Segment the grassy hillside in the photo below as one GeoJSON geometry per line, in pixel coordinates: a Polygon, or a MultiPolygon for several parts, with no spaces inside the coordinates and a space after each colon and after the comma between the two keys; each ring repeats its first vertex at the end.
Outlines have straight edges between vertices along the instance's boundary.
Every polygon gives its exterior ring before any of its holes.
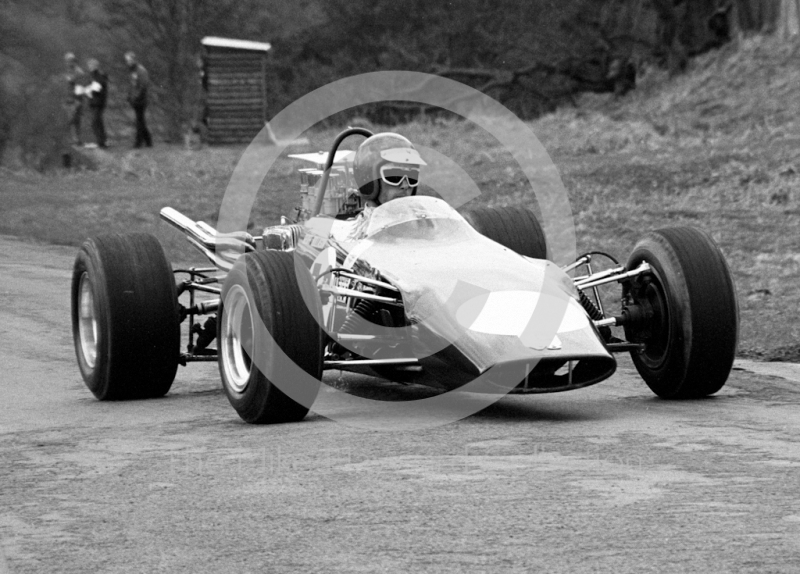
{"type": "MultiPolygon", "coordinates": [[[[737,285],[741,310],[741,354],[752,357],[800,360],[800,151],[799,45],[785,46],[759,37],[702,57],[682,76],[671,80],[656,70],[641,79],[639,89],[624,98],[585,95],[576,107],[562,109],[530,124],[553,158],[569,193],[581,250],[603,249],[624,259],[643,232],[668,225],[693,225],[710,231],[726,254],[737,285]]],[[[194,256],[182,237],[159,221],[158,210],[167,204],[214,225],[221,197],[243,148],[205,148],[194,152],[161,144],[150,150],[131,152],[127,142],[117,141],[109,151],[92,154],[100,169],[42,174],[0,168],[0,233],[75,246],[87,235],[108,231],[142,230],[157,234],[175,260],[194,256]]],[[[493,204],[534,204],[530,187],[508,153],[490,136],[470,123],[454,121],[422,121],[391,128],[452,158],[468,172],[482,190],[480,201],[493,204]]],[[[294,161],[285,157],[277,162],[264,182],[251,218],[254,230],[276,221],[296,204],[299,185],[294,161]]],[[[337,130],[327,129],[307,134],[310,144],[290,147],[285,154],[327,149],[337,130]]]]}
{"type": "Polygon", "coordinates": [[[644,78],[636,92],[621,100],[587,95],[576,109],[564,109],[533,124],[559,166],[572,198],[582,239],[588,248],[591,237],[607,237],[613,232],[611,244],[624,253],[640,230],[667,225],[693,225],[709,230],[727,255],[738,287],[742,317],[742,352],[757,357],[800,360],[800,121],[800,44],[784,45],[771,39],[753,38],[694,60],[687,74],[671,80],[658,72],[644,78]]]}

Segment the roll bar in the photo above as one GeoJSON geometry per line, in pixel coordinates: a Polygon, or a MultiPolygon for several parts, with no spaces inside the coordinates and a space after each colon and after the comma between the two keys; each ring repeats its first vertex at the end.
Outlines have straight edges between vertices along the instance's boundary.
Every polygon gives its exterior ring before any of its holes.
{"type": "Polygon", "coordinates": [[[351,135],[362,135],[366,137],[370,137],[375,134],[366,128],[351,127],[345,130],[338,135],[334,141],[323,169],[324,171],[319,183],[320,189],[316,199],[316,203],[311,214],[312,218],[320,213],[322,206],[331,168],[333,164],[336,152],[342,141],[351,135]]]}

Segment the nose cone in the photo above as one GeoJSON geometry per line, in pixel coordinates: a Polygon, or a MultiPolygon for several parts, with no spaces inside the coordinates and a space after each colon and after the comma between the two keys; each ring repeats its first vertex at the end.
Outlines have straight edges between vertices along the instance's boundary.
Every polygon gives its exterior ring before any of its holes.
{"type": "Polygon", "coordinates": [[[553,295],[532,291],[515,290],[487,292],[465,302],[456,312],[456,319],[464,328],[481,333],[514,336],[524,339],[531,329],[537,310],[542,315],[537,319],[542,323],[547,323],[556,328],[552,335],[588,328],[589,324],[585,313],[578,303],[564,293],[558,301],[553,295]]]}

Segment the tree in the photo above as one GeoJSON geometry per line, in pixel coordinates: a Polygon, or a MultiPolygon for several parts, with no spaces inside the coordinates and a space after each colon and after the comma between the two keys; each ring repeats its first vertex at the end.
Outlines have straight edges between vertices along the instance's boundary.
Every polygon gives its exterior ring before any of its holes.
{"type": "MultiPolygon", "coordinates": [[[[165,127],[168,138],[179,139],[184,123],[190,115],[192,93],[191,86],[196,83],[195,56],[199,48],[199,41],[206,29],[236,3],[223,0],[217,2],[185,0],[109,0],[105,7],[106,14],[101,22],[108,34],[119,38],[122,30],[125,42],[117,43],[122,50],[133,50],[150,72],[153,92],[164,112],[165,127]]],[[[121,59],[118,53],[116,61],[121,59]]]]}
{"type": "MultiPolygon", "coordinates": [[[[470,85],[496,98],[523,116],[535,116],[580,91],[614,89],[607,79],[610,48],[598,26],[601,3],[594,0],[467,0],[451,3],[410,0],[400,3],[393,0],[329,0],[322,5],[323,21],[295,41],[300,47],[291,58],[281,62],[280,74],[287,81],[308,91],[330,81],[353,73],[392,69],[415,70],[449,77],[470,85]]],[[[420,106],[405,104],[385,104],[379,107],[415,113],[420,106]]]]}

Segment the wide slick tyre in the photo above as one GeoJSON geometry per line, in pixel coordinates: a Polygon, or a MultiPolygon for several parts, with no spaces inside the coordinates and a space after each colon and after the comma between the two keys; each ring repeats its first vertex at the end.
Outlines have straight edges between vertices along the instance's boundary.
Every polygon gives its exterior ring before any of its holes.
{"type": "Polygon", "coordinates": [[[544,231],[534,213],[525,207],[515,206],[514,207],[480,208],[466,211],[463,215],[473,228],[483,235],[523,256],[539,259],[547,259],[547,246],[544,231]]]}
{"type": "Polygon", "coordinates": [[[257,424],[266,424],[299,421],[306,416],[320,388],[323,365],[323,333],[320,326],[322,313],[318,292],[309,272],[290,252],[260,251],[247,254],[239,258],[224,282],[217,324],[218,346],[218,364],[225,392],[231,404],[245,422],[257,424]]]}
{"type": "Polygon", "coordinates": [[[628,270],[635,269],[644,261],[651,266],[652,272],[639,276],[623,286],[623,302],[637,306],[644,318],[625,326],[626,337],[633,342],[645,343],[645,350],[631,353],[636,369],[654,393],[666,399],[689,399],[712,395],[723,387],[731,370],[737,346],[739,317],[735,287],[723,255],[709,235],[695,228],[678,227],[662,229],[649,233],[636,244],[627,262],[628,270]]]}
{"type": "Polygon", "coordinates": [[[109,234],[88,239],[81,247],[74,263],[71,292],[72,331],[78,365],[85,383],[91,392],[100,400],[117,400],[161,397],[169,391],[177,371],[180,349],[179,310],[173,272],[157,239],[149,234],[109,234]]]}

